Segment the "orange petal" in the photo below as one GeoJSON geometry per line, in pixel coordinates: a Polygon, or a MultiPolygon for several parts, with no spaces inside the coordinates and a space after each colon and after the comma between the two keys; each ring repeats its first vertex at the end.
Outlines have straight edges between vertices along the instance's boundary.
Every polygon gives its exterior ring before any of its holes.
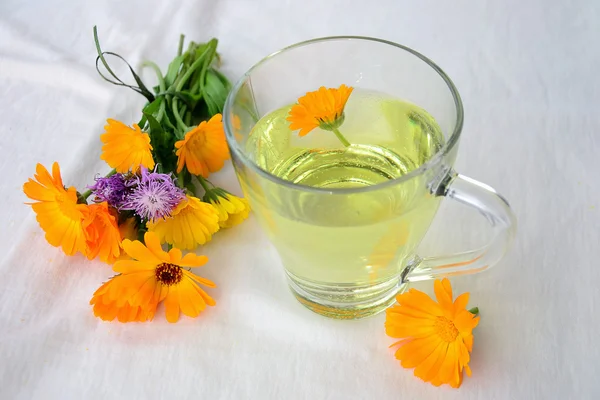
{"type": "Polygon", "coordinates": [[[157,258],[162,261],[168,261],[168,257],[166,252],[162,248],[157,234],[153,232],[147,231],[144,236],[144,242],[148,250],[157,258]]]}
{"type": "Polygon", "coordinates": [[[447,342],[440,342],[436,349],[419,365],[414,369],[414,375],[420,378],[426,382],[430,381],[438,374],[440,367],[444,361],[448,346],[447,342]]]}
{"type": "Polygon", "coordinates": [[[441,281],[436,279],[434,283],[434,289],[437,300],[440,305],[443,309],[450,309],[453,304],[452,297],[452,291],[449,280],[445,278],[441,281]]]}
{"type": "Polygon", "coordinates": [[[131,257],[142,262],[153,263],[157,265],[164,261],[158,257],[143,244],[139,240],[131,241],[126,239],[122,241],[122,246],[125,252],[131,257]]]}
{"type": "Polygon", "coordinates": [[[166,309],[165,313],[167,321],[171,323],[174,323],[178,321],[180,313],[180,303],[178,290],[176,286],[170,286],[165,299],[165,309],[166,309]]]}
{"type": "Polygon", "coordinates": [[[180,249],[176,248],[172,248],[168,253],[170,260],[171,263],[176,264],[181,266],[182,253],[180,249]]]}
{"type": "Polygon", "coordinates": [[[457,312],[453,322],[456,327],[461,333],[466,332],[470,333],[477,324],[473,315],[468,311],[464,309],[457,312]]]}
{"type": "Polygon", "coordinates": [[[443,311],[439,304],[434,301],[425,293],[412,288],[408,291],[396,297],[398,303],[404,306],[410,307],[423,312],[426,313],[437,316],[443,315],[443,311]]]}
{"type": "Polygon", "coordinates": [[[440,367],[439,373],[437,377],[441,382],[446,383],[450,383],[454,382],[458,383],[458,373],[457,369],[458,363],[458,358],[455,343],[449,343],[448,350],[445,357],[444,361],[440,367]]]}
{"type": "Polygon", "coordinates": [[[465,292],[457,297],[454,302],[454,311],[455,315],[459,310],[463,310],[467,307],[469,299],[469,292],[465,292]]]}
{"type": "Polygon", "coordinates": [[[424,362],[436,349],[441,342],[441,341],[438,335],[434,334],[423,338],[416,339],[398,349],[396,353],[396,358],[401,360],[401,365],[405,368],[413,368],[424,362]]]}
{"type": "Polygon", "coordinates": [[[208,257],[207,257],[203,255],[197,255],[193,253],[187,253],[181,260],[179,265],[189,267],[199,267],[205,265],[208,261],[208,257]]]}
{"type": "Polygon", "coordinates": [[[113,271],[125,274],[137,272],[147,270],[155,270],[155,265],[150,263],[133,260],[117,260],[113,266],[113,271]]]}

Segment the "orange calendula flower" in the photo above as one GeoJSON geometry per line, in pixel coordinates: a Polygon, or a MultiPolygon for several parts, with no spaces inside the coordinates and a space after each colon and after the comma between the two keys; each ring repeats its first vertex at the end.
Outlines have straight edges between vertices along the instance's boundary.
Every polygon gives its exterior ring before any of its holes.
{"type": "Polygon", "coordinates": [[[191,196],[187,196],[173,211],[170,217],[153,222],[149,220],[147,227],[149,231],[156,233],[161,242],[165,242],[179,248],[192,250],[200,244],[203,244],[211,240],[213,234],[219,230],[219,219],[217,210],[210,204],[206,203],[195,197],[191,196]]]}
{"type": "Polygon", "coordinates": [[[84,217],[82,223],[85,233],[87,248],[85,254],[88,259],[93,259],[98,256],[102,261],[111,264],[119,257],[120,253],[121,236],[115,215],[111,213],[106,202],[95,204],[91,204],[83,209],[84,217]]]}
{"type": "Polygon", "coordinates": [[[100,136],[102,142],[103,142],[101,158],[110,166],[120,173],[124,173],[130,171],[138,171],[141,166],[151,170],[155,164],[151,152],[152,148],[149,135],[141,130],[137,124],[134,124],[132,128],[118,121],[111,119],[107,119],[108,125],[105,126],[105,133],[100,136]]]}
{"type": "Polygon", "coordinates": [[[470,293],[463,293],[453,301],[451,284],[448,279],[434,281],[434,287],[437,303],[423,292],[413,289],[397,296],[397,304],[386,311],[385,329],[389,336],[403,339],[393,345],[401,345],[396,352],[396,357],[404,368],[415,368],[414,375],[436,386],[447,384],[456,389],[462,384],[463,370],[470,376],[471,371],[468,365],[473,344],[473,331],[480,319],[466,309],[470,293]]]}
{"type": "Polygon", "coordinates": [[[221,114],[216,114],[208,121],[201,122],[198,126],[187,132],[184,139],[175,143],[176,153],[178,157],[177,170],[178,174],[185,166],[190,173],[194,175],[200,175],[206,178],[211,173],[220,170],[223,166],[225,161],[230,157],[225,137],[221,114]]]}
{"type": "Polygon", "coordinates": [[[342,84],[338,89],[321,87],[317,91],[309,92],[298,99],[298,103],[293,106],[290,111],[287,119],[290,123],[290,130],[300,130],[299,136],[304,136],[316,128],[319,127],[326,130],[333,131],[338,128],[343,123],[344,117],[344,108],[353,88],[342,84]]]}
{"type": "Polygon", "coordinates": [[[30,178],[23,186],[23,191],[28,197],[36,202],[31,204],[36,216],[37,221],[44,232],[46,240],[55,247],[61,247],[65,254],[72,255],[78,251],[85,252],[86,248],[85,234],[82,226],[83,210],[86,206],[77,203],[77,190],[73,187],[65,188],[62,181],[59,165],[55,162],[52,167],[52,176],[45,167],[38,163],[36,169],[35,180],[30,178]]]}
{"type": "Polygon", "coordinates": [[[216,286],[213,282],[190,272],[182,267],[200,267],[208,261],[207,257],[189,253],[183,256],[179,249],[173,248],[167,253],[162,249],[157,235],[148,231],[144,236],[145,245],[139,241],[122,240],[123,249],[133,260],[118,260],[113,267],[113,271],[120,273],[101,286],[94,294],[90,302],[93,306],[94,314],[103,320],[111,321],[117,318],[120,322],[143,321],[152,320],[158,304],[164,300],[166,309],[166,320],[172,323],[177,322],[181,313],[191,317],[196,317],[208,306],[215,306],[215,301],[198,285],[201,284],[211,288],[216,286]]]}

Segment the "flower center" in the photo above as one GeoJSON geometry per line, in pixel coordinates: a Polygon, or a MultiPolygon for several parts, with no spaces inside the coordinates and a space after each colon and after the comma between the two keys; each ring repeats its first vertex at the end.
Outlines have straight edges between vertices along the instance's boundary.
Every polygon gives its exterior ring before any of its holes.
{"type": "Polygon", "coordinates": [[[434,326],[437,333],[443,341],[450,343],[454,341],[459,334],[458,330],[452,321],[442,316],[438,316],[435,322],[434,326]]]}
{"type": "Polygon", "coordinates": [[[161,283],[165,285],[170,286],[178,283],[182,280],[183,274],[181,268],[177,265],[169,263],[163,263],[158,265],[155,271],[155,275],[157,280],[161,283]]]}

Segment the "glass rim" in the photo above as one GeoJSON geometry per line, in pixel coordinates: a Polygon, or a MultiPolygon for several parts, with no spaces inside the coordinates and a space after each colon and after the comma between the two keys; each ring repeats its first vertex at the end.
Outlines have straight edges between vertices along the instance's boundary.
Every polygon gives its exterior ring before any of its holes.
{"type": "Polygon", "coordinates": [[[451,79],[440,67],[427,57],[409,47],[387,40],[363,36],[328,36],[307,40],[290,45],[268,55],[252,66],[234,85],[225,102],[223,113],[223,120],[227,143],[231,152],[246,165],[260,175],[278,184],[298,190],[335,194],[345,194],[362,193],[382,189],[408,181],[426,172],[442,162],[444,158],[454,147],[458,142],[463,128],[464,112],[462,102],[457,89],[451,79]],[[232,124],[231,111],[234,98],[253,72],[265,63],[280,54],[293,49],[321,42],[338,40],[354,40],[375,42],[392,46],[410,53],[423,61],[434,70],[445,82],[452,95],[456,110],[456,122],[452,133],[440,150],[426,162],[408,173],[397,178],[369,186],[354,188],[335,188],[331,189],[315,187],[295,183],[281,178],[263,169],[247,156],[241,148],[235,138],[232,124]]]}

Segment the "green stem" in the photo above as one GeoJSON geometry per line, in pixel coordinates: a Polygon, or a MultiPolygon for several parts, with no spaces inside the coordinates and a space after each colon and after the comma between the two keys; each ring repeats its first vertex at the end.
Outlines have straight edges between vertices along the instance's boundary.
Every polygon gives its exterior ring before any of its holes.
{"type": "MultiPolygon", "coordinates": [[[[166,92],[166,84],[159,67],[153,62],[149,61],[142,62],[142,67],[147,66],[153,69],[158,79],[160,92],[166,92]]],[[[163,116],[165,111],[165,103],[163,100],[160,105],[159,110],[156,116],[157,122],[161,122],[163,116]]]]}
{"type": "Polygon", "coordinates": [[[172,101],[172,110],[177,123],[180,128],[185,132],[188,128],[188,127],[184,122],[181,117],[179,113],[178,106],[177,107],[178,100],[175,96],[172,101]]]}
{"type": "Polygon", "coordinates": [[[205,191],[207,194],[210,190],[210,189],[208,185],[208,181],[203,177],[200,175],[198,175],[197,178],[200,183],[202,187],[205,191]]]}
{"type": "Polygon", "coordinates": [[[478,307],[474,307],[468,310],[468,311],[474,315],[474,316],[478,316],[479,314],[479,309],[478,307]]]}
{"type": "Polygon", "coordinates": [[[181,170],[177,175],[177,180],[176,182],[177,186],[183,189],[184,189],[185,186],[184,186],[185,170],[181,170]]]}
{"type": "MultiPolygon", "coordinates": [[[[186,82],[198,67],[204,63],[204,58],[206,54],[208,54],[212,46],[208,46],[204,51],[192,64],[185,72],[181,78],[176,80],[175,88],[175,92],[180,92],[183,88],[186,82]]],[[[176,121],[178,125],[183,131],[187,130],[187,126],[184,122],[179,112],[178,107],[178,98],[174,97],[172,100],[172,110],[176,121]]]]}
{"type": "Polygon", "coordinates": [[[166,82],[165,84],[164,78],[161,72],[159,67],[153,62],[149,61],[146,61],[142,63],[142,67],[149,67],[153,69],[158,78],[160,91],[162,92],[166,91],[166,82]]]}
{"type": "Polygon", "coordinates": [[[351,145],[349,141],[345,138],[339,130],[338,128],[333,128],[332,130],[336,136],[341,142],[344,146],[348,147],[351,145]]]}
{"type": "Polygon", "coordinates": [[[199,86],[198,90],[200,94],[204,93],[204,88],[206,79],[206,75],[208,68],[209,68],[215,53],[216,49],[216,44],[213,48],[212,44],[216,42],[213,38],[210,43],[209,50],[211,51],[209,55],[206,59],[204,64],[201,70],[199,82],[199,86]]]}
{"type": "Polygon", "coordinates": [[[144,243],[144,238],[146,231],[147,233],[147,228],[145,223],[140,223],[140,225],[138,227],[138,240],[143,243],[144,243]]]}
{"type": "Polygon", "coordinates": [[[97,28],[95,25],[93,28],[93,32],[95,44],[98,56],[103,64],[107,70],[117,81],[122,82],[115,74],[109,66],[105,59],[102,51],[100,46],[97,32],[97,28]]]}
{"type": "MultiPolygon", "coordinates": [[[[92,190],[88,190],[81,194],[81,197],[85,200],[87,200],[92,193],[92,190]]],[[[105,174],[105,178],[107,178],[115,174],[116,174],[116,169],[112,169],[106,176],[105,174]]]]}
{"type": "Polygon", "coordinates": [[[181,91],[185,83],[190,77],[196,69],[197,68],[204,62],[204,57],[210,50],[212,46],[208,46],[204,51],[192,64],[187,70],[180,80],[177,83],[176,88],[175,86],[175,91],[181,91]]]}
{"type": "Polygon", "coordinates": [[[186,37],[182,34],[181,33],[179,40],[178,48],[177,52],[177,56],[181,56],[182,54],[183,47],[184,41],[184,37],[186,37]]]}
{"type": "Polygon", "coordinates": [[[195,196],[196,190],[196,188],[192,181],[189,181],[185,186],[188,191],[193,195],[195,196]]]}

